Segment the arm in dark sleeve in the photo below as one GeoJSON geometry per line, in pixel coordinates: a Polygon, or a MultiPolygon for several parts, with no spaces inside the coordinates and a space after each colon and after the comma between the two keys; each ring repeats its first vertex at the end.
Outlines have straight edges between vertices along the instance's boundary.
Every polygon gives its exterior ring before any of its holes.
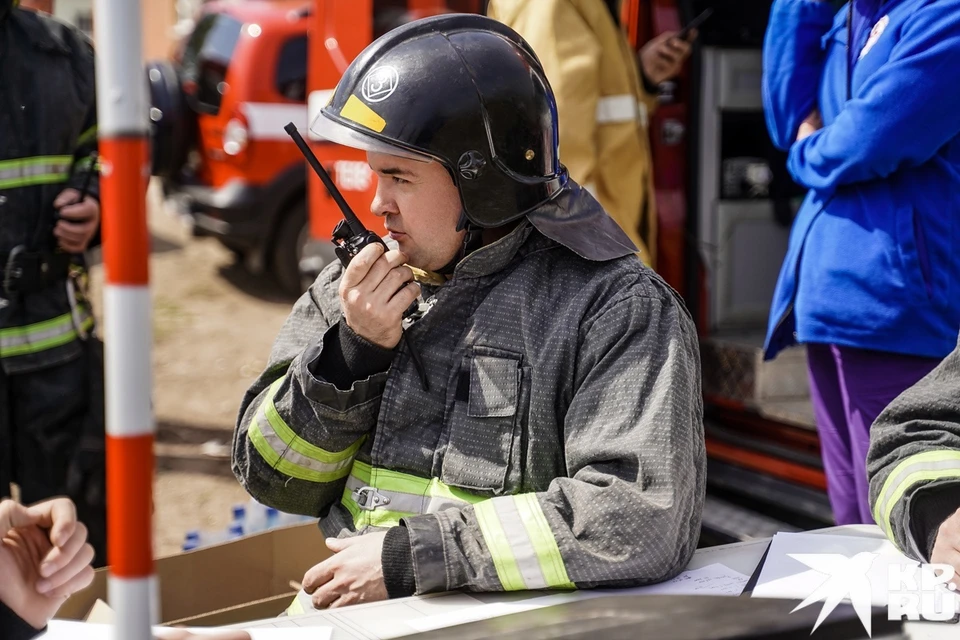
{"type": "Polygon", "coordinates": [[[331,330],[324,333],[324,345],[318,357],[308,364],[310,371],[317,377],[333,384],[340,390],[349,390],[353,383],[389,369],[395,350],[384,348],[369,342],[354,332],[342,319],[338,324],[336,331],[331,330]]]}
{"type": "Polygon", "coordinates": [[[906,553],[918,559],[928,558],[940,524],[960,506],[960,347],[925,378],[896,398],[878,418],[871,428],[871,443],[867,462],[871,504],[875,520],[895,544],[906,553]]]}
{"type": "Polygon", "coordinates": [[[6,640],[31,640],[41,634],[44,630],[37,630],[18,616],[2,602],[0,602],[0,636],[6,640]]]}
{"type": "Polygon", "coordinates": [[[74,144],[72,169],[68,183],[70,187],[80,190],[87,184],[87,193],[96,199],[100,200],[99,163],[94,163],[91,159],[91,155],[98,151],[98,131],[95,83],[95,58],[92,44],[84,37],[78,34],[76,40],[73,44],[73,64],[75,71],[75,79],[81,99],[79,106],[85,113],[83,123],[74,144]],[[93,173],[87,182],[87,176],[91,170],[93,173]]]}
{"type": "Polygon", "coordinates": [[[344,328],[337,293],[337,284],[343,268],[337,262],[324,270],[310,289],[296,304],[276,340],[266,369],[250,388],[243,399],[233,444],[233,472],[249,494],[261,502],[287,512],[316,516],[340,497],[354,459],[364,440],[375,426],[387,373],[382,367],[386,355],[344,328]],[[339,363],[347,368],[347,373],[335,370],[339,363]]]}

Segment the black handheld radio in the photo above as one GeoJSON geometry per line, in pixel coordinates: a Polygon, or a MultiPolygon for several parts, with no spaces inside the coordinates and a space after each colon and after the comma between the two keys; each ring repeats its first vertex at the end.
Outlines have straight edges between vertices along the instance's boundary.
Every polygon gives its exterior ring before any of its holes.
{"type": "MultiPolygon", "coordinates": [[[[366,229],[349,206],[329,175],[298,131],[292,121],[283,128],[293,140],[338,206],[345,219],[340,221],[335,227],[332,238],[335,246],[335,252],[344,267],[348,266],[351,260],[367,245],[377,243],[382,245],[387,251],[387,245],[377,234],[366,229]]],[[[429,384],[425,368],[417,352],[408,339],[406,332],[402,332],[400,341],[408,347],[425,391],[429,391],[429,384]]],[[[415,301],[411,306],[411,310],[418,306],[415,301]]]]}
{"type": "Polygon", "coordinates": [[[345,219],[338,223],[333,232],[333,241],[335,245],[335,252],[344,267],[348,266],[352,258],[356,256],[366,245],[377,243],[383,245],[386,251],[386,245],[378,235],[366,229],[347,203],[327,172],[302,137],[293,123],[289,123],[283,128],[291,137],[340,209],[345,219]]]}

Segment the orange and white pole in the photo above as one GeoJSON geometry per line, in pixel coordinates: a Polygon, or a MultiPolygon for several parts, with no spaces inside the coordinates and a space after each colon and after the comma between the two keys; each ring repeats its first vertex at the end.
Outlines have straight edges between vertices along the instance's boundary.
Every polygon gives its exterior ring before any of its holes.
{"type": "Polygon", "coordinates": [[[146,190],[149,177],[147,99],[141,44],[140,0],[95,0],[94,14],[97,39],[97,88],[104,266],[105,270],[104,307],[106,370],[107,468],[109,600],[117,615],[114,639],[121,640],[150,640],[150,624],[156,622],[156,586],[152,550],[152,504],[154,419],[151,404],[151,309],[148,282],[149,238],[146,217],[146,190]]]}

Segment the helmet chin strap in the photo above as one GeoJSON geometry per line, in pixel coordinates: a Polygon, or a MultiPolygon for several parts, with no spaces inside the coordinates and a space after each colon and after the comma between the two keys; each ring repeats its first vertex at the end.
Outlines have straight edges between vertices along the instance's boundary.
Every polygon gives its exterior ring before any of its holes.
{"type": "Polygon", "coordinates": [[[460,248],[449,263],[436,272],[446,276],[453,273],[454,269],[459,262],[482,246],[482,228],[470,222],[466,215],[466,211],[462,208],[456,229],[458,231],[466,231],[460,248]]]}

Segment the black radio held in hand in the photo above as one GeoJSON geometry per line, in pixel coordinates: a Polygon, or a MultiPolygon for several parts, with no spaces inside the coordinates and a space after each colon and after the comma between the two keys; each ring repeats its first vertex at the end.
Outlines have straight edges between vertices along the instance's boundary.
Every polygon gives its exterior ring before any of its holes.
{"type": "Polygon", "coordinates": [[[382,239],[376,234],[366,229],[347,203],[329,175],[298,131],[295,125],[291,122],[283,128],[291,137],[340,209],[345,219],[338,223],[333,232],[333,240],[336,254],[345,268],[366,245],[378,243],[386,247],[382,239]]]}
{"type": "MultiPolygon", "coordinates": [[[[291,137],[340,209],[345,219],[339,222],[333,231],[333,240],[336,254],[345,268],[355,256],[367,245],[377,243],[383,245],[386,252],[386,243],[376,234],[365,228],[346,202],[329,175],[299,133],[292,121],[283,128],[291,137]]],[[[414,364],[419,375],[425,392],[429,392],[430,387],[424,366],[415,348],[409,343],[406,332],[401,332],[401,340],[409,347],[414,364]]],[[[418,307],[415,301],[405,315],[418,307]]]]}

